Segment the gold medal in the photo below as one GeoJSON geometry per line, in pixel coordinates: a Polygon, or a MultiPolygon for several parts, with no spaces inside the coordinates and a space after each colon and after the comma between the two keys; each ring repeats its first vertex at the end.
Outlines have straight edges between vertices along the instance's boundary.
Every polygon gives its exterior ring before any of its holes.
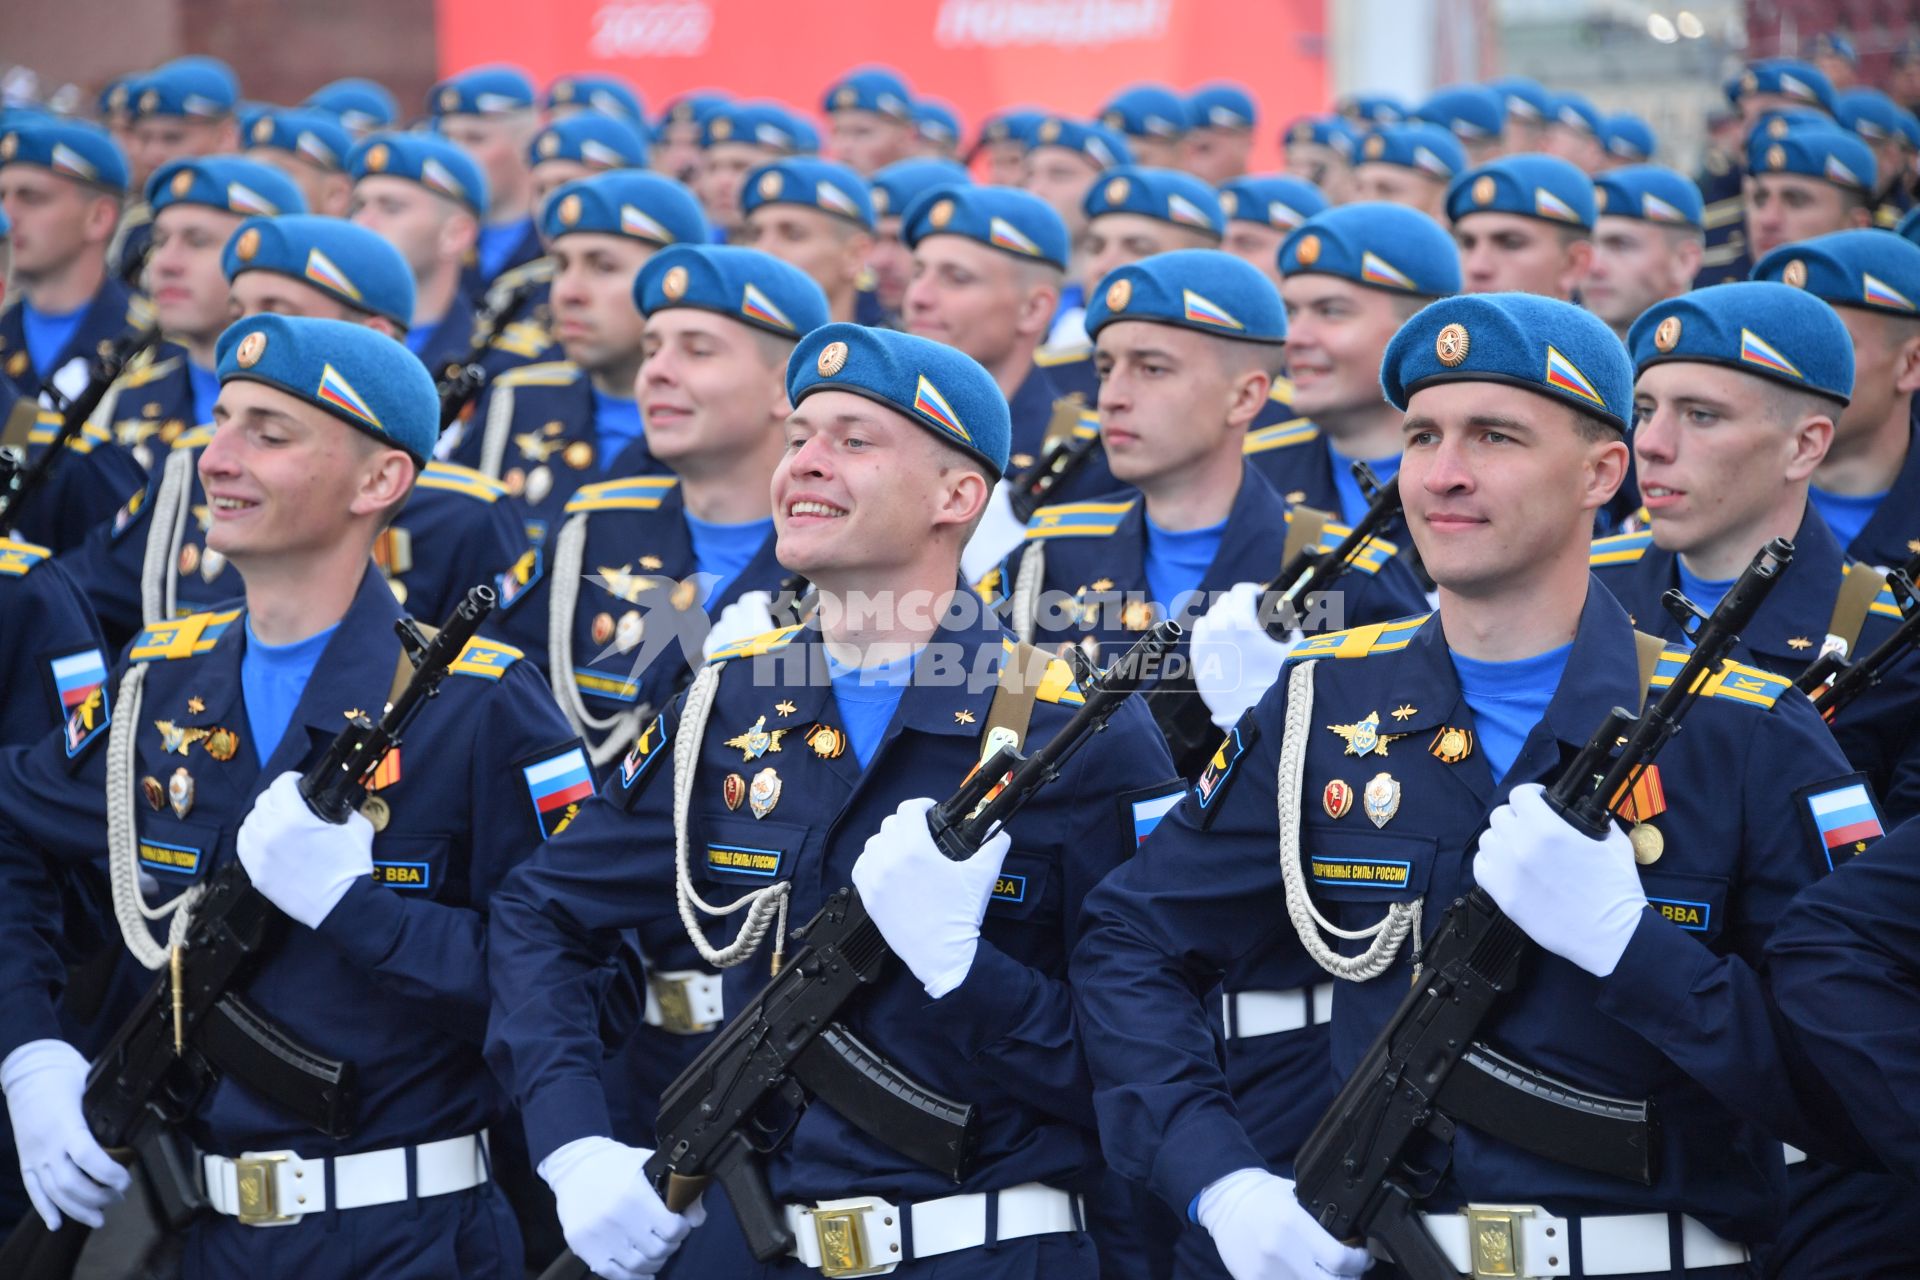
{"type": "Polygon", "coordinates": [[[1664,837],[1660,830],[1649,823],[1641,822],[1631,827],[1628,834],[1633,848],[1636,863],[1643,866],[1651,865],[1660,859],[1664,851],[1664,837]]]}
{"type": "Polygon", "coordinates": [[[1144,601],[1132,601],[1122,607],[1121,622],[1123,629],[1130,631],[1146,631],[1154,625],[1155,608],[1151,603],[1144,601]]]}
{"type": "Polygon", "coordinates": [[[240,742],[238,734],[233,730],[224,727],[213,729],[204,741],[206,752],[217,761],[224,762],[231,760],[237,752],[240,742]]]}
{"type": "Polygon", "coordinates": [[[1452,725],[1440,729],[1430,744],[1429,752],[1446,764],[1454,764],[1466,759],[1471,753],[1473,745],[1472,733],[1452,725]]]}
{"type": "Polygon", "coordinates": [[[181,576],[188,576],[195,572],[200,563],[200,549],[196,544],[188,543],[181,547],[178,558],[178,571],[181,576]]]}
{"type": "Polygon", "coordinates": [[[838,758],[845,750],[847,743],[846,735],[835,727],[823,724],[816,724],[807,734],[805,741],[817,756],[824,759],[838,758]]]}
{"type": "Polygon", "coordinates": [[[391,809],[389,804],[382,796],[370,795],[361,805],[359,811],[368,821],[376,834],[385,831],[391,822],[391,809]]]}
{"type": "Polygon", "coordinates": [[[592,465],[594,458],[594,447],[586,441],[575,441],[566,446],[562,453],[562,459],[570,467],[576,470],[583,470],[592,465]]]}

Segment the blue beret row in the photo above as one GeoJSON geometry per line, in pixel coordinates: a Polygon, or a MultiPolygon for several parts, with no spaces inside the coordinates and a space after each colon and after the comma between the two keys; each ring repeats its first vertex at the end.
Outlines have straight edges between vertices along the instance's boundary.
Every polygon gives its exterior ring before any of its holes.
{"type": "Polygon", "coordinates": [[[222,334],[217,345],[217,374],[222,385],[239,379],[271,386],[326,412],[382,442],[404,450],[422,464],[431,455],[438,436],[439,396],[425,366],[401,343],[364,325],[336,320],[263,314],[238,321],[222,334]]]}
{"type": "Polygon", "coordinates": [[[1601,139],[1609,156],[1635,163],[1643,163],[1651,159],[1657,147],[1657,139],[1650,125],[1643,119],[1629,113],[1619,113],[1604,118],[1601,139]]]}
{"type": "Polygon", "coordinates": [[[1009,404],[993,378],[981,365],[955,348],[897,331],[846,323],[823,325],[802,339],[787,367],[787,388],[790,402],[797,407],[813,392],[842,389],[885,405],[980,461],[996,479],[1004,472],[1010,448],[1011,429],[1009,404]]]}
{"type": "Polygon", "coordinates": [[[729,245],[674,245],[650,257],[637,274],[633,290],[636,307],[643,316],[678,307],[713,312],[778,336],[795,339],[830,322],[829,306],[821,287],[799,269],[762,251],[729,245]]]}
{"type": "Polygon", "coordinates": [[[1260,270],[1236,256],[1215,250],[1191,249],[1158,254],[1114,269],[1099,282],[1090,298],[1086,316],[1087,332],[1095,336],[1107,325],[1117,321],[1141,321],[1193,330],[1210,336],[1273,344],[1287,341],[1286,309],[1275,286],[1260,270]]]}
{"type": "Polygon", "coordinates": [[[1854,352],[1848,330],[1829,305],[1806,291],[1771,281],[1750,281],[1717,285],[1657,303],[1634,321],[1627,338],[1637,370],[1668,362],[1712,363],[1848,403],[1854,376],[1854,352]]]}
{"type": "Polygon", "coordinates": [[[640,130],[624,119],[588,109],[552,122],[538,133],[529,146],[529,162],[536,165],[544,161],[565,160],[601,170],[644,167],[647,159],[647,140],[640,130]]]}
{"type": "Polygon", "coordinates": [[[708,240],[708,225],[698,203],[682,184],[662,175],[636,170],[613,170],[564,184],[552,192],[541,209],[540,230],[549,241],[574,233],[611,234],[659,245],[702,243],[708,240]]]}
{"type": "Polygon", "coordinates": [[[778,104],[766,103],[720,103],[701,117],[701,147],[708,147],[724,143],[740,143],[768,147],[778,151],[797,154],[817,152],[820,138],[813,126],[778,104]]]}
{"type": "Polygon", "coordinates": [[[914,158],[894,162],[875,172],[870,178],[870,196],[876,217],[899,216],[924,193],[935,188],[971,184],[971,177],[967,169],[955,161],[938,158],[914,158]]]}
{"type": "Polygon", "coordinates": [[[374,81],[358,78],[345,78],[334,81],[311,94],[304,102],[304,106],[332,114],[353,134],[360,135],[393,125],[398,116],[398,106],[391,93],[374,81]]]}
{"type": "Polygon", "coordinates": [[[442,81],[432,87],[428,95],[428,108],[435,117],[458,114],[488,116],[509,114],[533,109],[536,99],[534,88],[529,78],[515,67],[491,66],[472,69],[442,81]]]}
{"type": "Polygon", "coordinates": [[[1145,138],[1175,139],[1185,134],[1193,125],[1186,101],[1170,89],[1159,85],[1143,84],[1126,89],[1109,101],[1101,110],[1098,117],[1102,124],[1124,135],[1145,138]]]}
{"type": "Polygon", "coordinates": [[[1291,231],[1330,206],[1320,189],[1303,179],[1275,175],[1271,176],[1245,176],[1229,180],[1218,189],[1218,198],[1223,214],[1228,220],[1256,223],[1284,232],[1291,231]]]}
{"type": "Polygon", "coordinates": [[[731,100],[727,95],[713,91],[693,91],[676,97],[668,101],[654,125],[660,130],[675,124],[688,124],[703,126],[708,116],[728,105],[731,100]]]}
{"type": "Polygon", "coordinates": [[[218,119],[231,114],[238,100],[237,85],[230,71],[206,61],[182,59],[135,78],[127,85],[130,109],[136,117],[171,116],[195,119],[218,119]]]}
{"type": "Polygon", "coordinates": [[[1037,127],[1047,117],[1047,113],[1031,109],[1017,108],[989,115],[982,123],[978,144],[983,145],[1006,141],[1016,141],[1032,146],[1037,127]]]}
{"type": "Polygon", "coordinates": [[[647,121],[640,98],[631,86],[617,77],[601,74],[577,74],[559,77],[549,87],[545,96],[546,105],[550,108],[581,107],[623,121],[639,130],[645,130],[647,121]]]}
{"type": "Polygon", "coordinates": [[[1599,138],[1603,137],[1604,121],[1597,109],[1584,97],[1571,93],[1558,95],[1554,99],[1554,109],[1548,123],[1557,124],[1599,138]]]}
{"type": "Polygon", "coordinates": [[[1523,77],[1503,77],[1488,82],[1488,87],[1501,94],[1509,117],[1543,125],[1553,112],[1555,105],[1553,98],[1539,82],[1523,77]]]}
{"type": "Polygon", "coordinates": [[[910,248],[933,235],[958,235],[1017,257],[1044,262],[1065,270],[1070,250],[1069,233],[1058,213],[1043,200],[1023,190],[998,186],[945,186],[924,193],[904,212],[901,235],[910,248]]]}
{"type": "Polygon", "coordinates": [[[1339,113],[1355,120],[1374,125],[1402,122],[1408,118],[1409,113],[1405,104],[1398,99],[1385,94],[1355,94],[1340,99],[1337,106],[1339,113]]]}
{"type": "Polygon", "coordinates": [[[1504,95],[1488,86],[1467,85],[1448,88],[1435,93],[1413,112],[1414,118],[1446,129],[1464,142],[1480,142],[1498,139],[1504,131],[1507,110],[1504,95]]]}
{"type": "Polygon", "coordinates": [[[1750,274],[1753,280],[1773,281],[1800,288],[1833,306],[1849,306],[1912,318],[1920,318],[1920,245],[1878,229],[1855,229],[1821,236],[1783,246],[1763,257],[1750,274]]]}
{"type": "Polygon", "coordinates": [[[1836,101],[1836,118],[1841,125],[1869,142],[1878,142],[1898,136],[1905,137],[1910,145],[1920,147],[1920,118],[1880,90],[1871,88],[1856,88],[1838,94],[1836,101]]]}
{"type": "Polygon", "coordinates": [[[823,98],[823,110],[827,112],[855,109],[883,114],[904,122],[911,121],[912,96],[903,80],[896,74],[883,68],[867,68],[852,72],[830,85],[823,98]]]}
{"type": "Polygon", "coordinates": [[[1286,145],[1315,144],[1330,147],[1344,158],[1351,159],[1360,143],[1352,125],[1342,117],[1333,115],[1322,115],[1303,118],[1290,125],[1285,136],[1286,145]]]}
{"type": "Polygon", "coordinates": [[[328,171],[344,172],[346,158],[353,146],[352,136],[334,115],[316,109],[270,109],[255,118],[247,127],[244,143],[248,150],[263,149],[284,151],[299,156],[328,171]]]}
{"type": "Polygon", "coordinates": [[[1234,129],[1251,129],[1257,124],[1257,112],[1253,99],[1246,89],[1236,84],[1214,83],[1197,89],[1187,99],[1188,117],[1193,126],[1234,129]]]}
{"type": "Polygon", "coordinates": [[[813,208],[850,220],[870,231],[876,226],[869,184],[845,164],[810,157],[792,157],[758,167],[747,174],[741,192],[741,209],[746,214],[764,205],[787,204],[813,208]]]}
{"type": "Polygon", "coordinates": [[[1134,213],[1222,238],[1225,234],[1225,220],[1215,190],[1186,172],[1129,165],[1115,168],[1090,188],[1083,202],[1083,210],[1090,219],[1107,213],[1134,213]]]}
{"type": "Polygon", "coordinates": [[[1454,180],[1447,194],[1446,211],[1451,221],[1478,212],[1501,212],[1590,229],[1595,217],[1594,185],[1587,175],[1564,159],[1540,154],[1525,154],[1502,158],[1463,173],[1454,180]]]}
{"type": "Polygon", "coordinates": [[[0,168],[10,164],[26,164],[45,168],[59,175],[122,193],[129,186],[129,169],[123,153],[107,131],[90,123],[44,119],[8,127],[0,136],[0,168]]]}
{"type": "Polygon", "coordinates": [[[1379,163],[1412,169],[1442,182],[1449,182],[1467,168],[1468,160],[1464,147],[1449,130],[1430,122],[1378,125],[1361,143],[1355,163],[1379,163]]]}
{"type": "Polygon", "coordinates": [[[1458,253],[1450,234],[1425,213],[1395,203],[1363,202],[1328,208],[1307,221],[1280,245],[1277,264],[1283,277],[1308,274],[1333,275],[1366,286],[1414,296],[1437,297],[1458,293],[1463,283],[1458,253]]]}
{"type": "Polygon", "coordinates": [[[957,147],[961,137],[961,123],[957,112],[945,103],[924,99],[918,99],[912,104],[911,115],[916,134],[922,139],[942,146],[957,147]]]}
{"type": "Polygon", "coordinates": [[[488,202],[487,186],[479,168],[459,147],[436,134],[385,132],[365,138],[347,157],[347,171],[356,181],[371,176],[387,176],[408,180],[465,206],[477,216],[484,217],[488,202]]]}
{"type": "Polygon", "coordinates": [[[1061,117],[1050,116],[1040,120],[1033,126],[1028,140],[1031,147],[1051,146],[1064,148],[1084,155],[1103,169],[1132,163],[1131,151],[1124,137],[1104,124],[1083,122],[1061,117]]]}
{"type": "Polygon", "coordinates": [[[232,156],[217,156],[173,161],[156,170],[147,183],[145,198],[155,214],[174,204],[202,205],[246,216],[306,212],[305,200],[298,188],[282,172],[263,163],[232,156]]]}
{"type": "Polygon", "coordinates": [[[1621,217],[1663,224],[1704,228],[1704,205],[1697,184],[1677,171],[1658,166],[1644,165],[1623,167],[1594,175],[1596,212],[1602,216],[1621,217]]]}
{"type": "Polygon", "coordinates": [[[1781,96],[1832,114],[1836,105],[1834,89],[1827,76],[1810,63],[1788,58],[1774,58],[1757,61],[1748,65],[1729,87],[1729,97],[1736,103],[1747,94],[1762,93],[1781,96]]]}
{"type": "Polygon", "coordinates": [[[1788,173],[1820,179],[1836,186],[1866,193],[1873,190],[1877,179],[1877,167],[1872,153],[1863,141],[1829,122],[1788,125],[1785,129],[1756,129],[1747,143],[1749,173],[1788,173]]]}
{"type": "Polygon", "coordinates": [[[298,280],[356,309],[390,319],[404,329],[412,324],[416,296],[412,273],[396,248],[381,236],[346,220],[316,215],[300,214],[250,218],[239,226],[222,251],[222,271],[230,281],[245,271],[266,271],[298,280]]]}

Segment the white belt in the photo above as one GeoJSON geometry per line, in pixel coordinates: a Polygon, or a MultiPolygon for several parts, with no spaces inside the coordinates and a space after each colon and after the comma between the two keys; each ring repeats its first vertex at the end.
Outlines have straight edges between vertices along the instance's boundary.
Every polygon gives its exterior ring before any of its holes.
{"type": "MultiPolygon", "coordinates": [[[[1468,1205],[1456,1214],[1421,1214],[1428,1232],[1456,1270],[1472,1276],[1533,1278],[1571,1276],[1569,1219],[1553,1217],[1538,1205],[1468,1205]]],[[[1673,1268],[1667,1212],[1642,1214],[1591,1216],[1580,1218],[1582,1272],[1590,1277],[1669,1272],[1673,1268]]],[[[1690,1216],[1681,1216],[1682,1269],[1692,1269],[1738,1265],[1749,1261],[1748,1247],[1722,1239],[1690,1216]]]]}
{"type": "Polygon", "coordinates": [[[1222,992],[1223,1023],[1228,1041],[1243,1040],[1298,1030],[1310,1025],[1330,1022],[1334,986],[1331,982],[1291,990],[1222,992]]]}
{"type": "Polygon", "coordinates": [[[988,1243],[988,1200],[997,1196],[997,1226],[992,1238],[997,1241],[1084,1230],[1084,1211],[1079,1197],[1043,1184],[1029,1183],[992,1193],[963,1194],[898,1206],[870,1196],[783,1207],[787,1225],[796,1240],[789,1254],[828,1277],[890,1274],[899,1263],[982,1246],[988,1243]],[[903,1214],[911,1214],[911,1259],[904,1253],[903,1214]]]}
{"type": "Polygon", "coordinates": [[[661,971],[647,970],[644,1020],[647,1024],[675,1034],[692,1035],[712,1030],[724,1021],[723,990],[720,975],[697,970],[683,971],[661,971]]]}
{"type": "Polygon", "coordinates": [[[292,1151],[253,1152],[232,1158],[202,1153],[202,1169],[208,1204],[214,1211],[253,1226],[289,1225],[328,1208],[326,1165],[332,1160],[334,1189],[333,1208],[349,1209],[402,1202],[408,1200],[407,1157],[412,1151],[417,1166],[416,1193],[422,1198],[466,1190],[488,1182],[487,1137],[482,1133],[400,1148],[305,1160],[292,1151]]]}

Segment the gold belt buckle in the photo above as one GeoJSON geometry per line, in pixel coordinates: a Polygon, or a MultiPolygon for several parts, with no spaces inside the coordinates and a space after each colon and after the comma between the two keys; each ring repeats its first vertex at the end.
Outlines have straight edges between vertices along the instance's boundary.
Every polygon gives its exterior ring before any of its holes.
{"type": "Polygon", "coordinates": [[[674,1034],[686,1035],[706,1030],[705,1026],[696,1022],[693,1016],[687,978],[666,978],[653,974],[647,974],[647,981],[659,1011],[661,1029],[674,1034]]]}
{"type": "Polygon", "coordinates": [[[1469,1205],[1463,1211],[1468,1219],[1471,1272],[1475,1280],[1516,1280],[1531,1273],[1522,1270],[1519,1221],[1532,1213],[1531,1206],[1469,1205]]]}
{"type": "Polygon", "coordinates": [[[860,1205],[831,1209],[810,1209],[821,1261],[818,1269],[823,1277],[851,1277],[873,1274],[880,1269],[874,1267],[868,1249],[864,1217],[875,1206],[860,1205]]]}
{"type": "Polygon", "coordinates": [[[238,1206],[237,1219],[242,1225],[257,1226],[284,1224],[297,1221],[299,1215],[281,1214],[278,1202],[278,1186],[275,1174],[276,1167],[286,1161],[287,1156],[283,1153],[239,1157],[234,1160],[238,1206]]]}

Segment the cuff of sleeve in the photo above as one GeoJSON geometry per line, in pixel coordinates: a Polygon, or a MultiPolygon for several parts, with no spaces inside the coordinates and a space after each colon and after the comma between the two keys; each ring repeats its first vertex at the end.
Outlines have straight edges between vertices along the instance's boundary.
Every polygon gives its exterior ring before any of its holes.
{"type": "Polygon", "coordinates": [[[1712,952],[1677,926],[1650,909],[1645,912],[1613,972],[1601,982],[1600,1010],[1659,1046],[1677,1011],[1687,1007],[1686,994],[1698,984],[1704,969],[1716,960],[1712,952]]]}
{"type": "Polygon", "coordinates": [[[66,1038],[55,1009],[53,1000],[41,987],[32,986],[0,995],[0,1061],[26,1043],[40,1040],[66,1038]]]}
{"type": "Polygon", "coordinates": [[[581,1138],[610,1135],[613,1131],[603,1086],[595,1079],[569,1078],[555,1081],[542,1087],[523,1104],[522,1111],[531,1163],[537,1168],[550,1154],[569,1143],[581,1138]]]}
{"type": "Polygon", "coordinates": [[[407,906],[400,893],[379,889],[368,877],[355,882],[321,921],[316,932],[351,960],[367,968],[373,968],[388,958],[397,944],[407,906]]]}
{"type": "Polygon", "coordinates": [[[1210,1185],[1240,1169],[1268,1169],[1267,1162],[1254,1147],[1239,1121],[1224,1103],[1214,1103],[1197,1110],[1167,1132],[1154,1161],[1151,1177],[1154,1188],[1168,1205],[1191,1214],[1201,1193],[1210,1185]]]}
{"type": "Polygon", "coordinates": [[[965,1058],[972,1059],[1010,1030],[1028,1003],[1032,986],[1049,980],[996,948],[983,938],[977,944],[974,960],[961,984],[928,1006],[940,1010],[942,1024],[952,1042],[965,1058]]]}

